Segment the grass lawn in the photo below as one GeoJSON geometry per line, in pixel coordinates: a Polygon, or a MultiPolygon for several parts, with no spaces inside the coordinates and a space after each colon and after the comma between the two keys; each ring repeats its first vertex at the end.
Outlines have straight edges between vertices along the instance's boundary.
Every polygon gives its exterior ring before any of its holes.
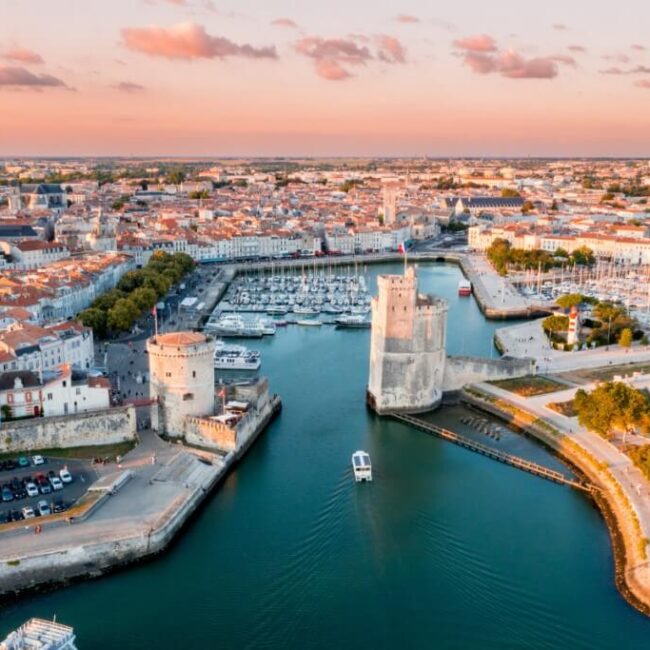
{"type": "Polygon", "coordinates": [[[502,380],[492,381],[491,384],[508,391],[524,397],[528,397],[555,392],[566,389],[565,385],[544,377],[538,377],[528,376],[526,377],[502,380]]]}
{"type": "Polygon", "coordinates": [[[565,402],[548,403],[547,407],[558,413],[567,417],[575,417],[577,414],[574,408],[573,403],[573,399],[565,402]]]}
{"type": "Polygon", "coordinates": [[[25,456],[41,455],[52,458],[79,459],[92,459],[97,457],[113,459],[117,456],[122,456],[135,447],[136,443],[131,441],[109,445],[104,445],[80,447],[75,447],[59,449],[47,449],[31,450],[23,452],[18,452],[4,453],[0,454],[0,460],[25,456]]]}

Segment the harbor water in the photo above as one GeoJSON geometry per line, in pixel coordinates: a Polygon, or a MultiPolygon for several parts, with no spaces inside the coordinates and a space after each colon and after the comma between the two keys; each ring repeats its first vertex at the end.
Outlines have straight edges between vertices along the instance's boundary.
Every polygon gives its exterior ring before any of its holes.
{"type": "MultiPolygon", "coordinates": [[[[419,648],[480,649],[529,648],[639,649],[649,647],[650,621],[628,606],[615,589],[611,548],[606,528],[597,510],[584,495],[466,451],[397,422],[376,417],[365,408],[369,331],[291,326],[249,345],[262,351],[262,370],[283,400],[283,411],[164,557],[103,578],[5,605],[0,613],[0,636],[32,616],[53,617],[75,627],[79,649],[282,648],[419,648]],[[374,482],[356,484],[349,459],[357,448],[370,452],[374,482]]],[[[491,356],[493,330],[504,323],[486,322],[472,298],[458,298],[459,270],[453,265],[433,264],[420,267],[420,288],[449,298],[448,352],[491,356]]],[[[558,461],[531,441],[505,431],[499,448],[569,473],[558,461]]],[[[440,410],[432,420],[463,432],[461,407],[440,410]]],[[[399,264],[369,267],[366,275],[374,292],[377,272],[400,272],[399,264]]]]}

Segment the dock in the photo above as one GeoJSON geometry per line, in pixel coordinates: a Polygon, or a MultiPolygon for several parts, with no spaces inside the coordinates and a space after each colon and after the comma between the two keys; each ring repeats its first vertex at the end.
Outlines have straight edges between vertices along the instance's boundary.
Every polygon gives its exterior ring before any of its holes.
{"type": "Polygon", "coordinates": [[[572,479],[559,472],[514,455],[503,452],[436,425],[424,421],[416,417],[407,414],[391,413],[392,417],[397,420],[464,448],[547,480],[589,493],[593,492],[598,489],[592,484],[572,479]]]}

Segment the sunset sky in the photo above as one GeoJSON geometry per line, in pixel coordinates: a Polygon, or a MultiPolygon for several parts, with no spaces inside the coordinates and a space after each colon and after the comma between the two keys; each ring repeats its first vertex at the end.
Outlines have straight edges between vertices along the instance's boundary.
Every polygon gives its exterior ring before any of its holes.
{"type": "Polygon", "coordinates": [[[542,2],[458,0],[446,3],[417,0],[394,0],[309,2],[301,0],[0,0],[0,155],[261,155],[401,155],[460,156],[593,155],[650,156],[650,1],[626,0],[614,4],[588,0],[546,0],[542,2]]]}

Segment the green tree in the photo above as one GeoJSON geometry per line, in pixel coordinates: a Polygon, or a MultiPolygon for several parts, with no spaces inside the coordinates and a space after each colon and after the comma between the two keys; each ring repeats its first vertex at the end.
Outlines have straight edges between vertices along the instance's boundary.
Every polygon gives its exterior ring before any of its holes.
{"type": "Polygon", "coordinates": [[[610,437],[615,430],[623,431],[624,435],[635,429],[647,431],[650,420],[650,402],[647,394],[631,387],[622,382],[608,382],[599,385],[589,393],[580,388],[576,393],[573,404],[581,425],[605,437],[610,437]]]}
{"type": "Polygon", "coordinates": [[[113,307],[108,311],[107,320],[107,325],[111,330],[120,331],[129,331],[140,312],[138,308],[130,298],[124,298],[117,301],[113,307]]]}
{"type": "Polygon", "coordinates": [[[625,328],[621,330],[618,341],[619,345],[623,347],[629,348],[632,344],[633,338],[633,331],[629,328],[625,328]]]}
{"type": "Polygon", "coordinates": [[[125,273],[117,284],[117,288],[122,292],[129,293],[133,291],[137,288],[141,286],[143,281],[142,276],[140,271],[130,271],[125,273]]]}
{"type": "Polygon", "coordinates": [[[570,260],[575,264],[579,265],[590,266],[595,263],[595,257],[592,250],[585,246],[583,246],[573,251],[571,255],[570,260]]]}
{"type": "Polygon", "coordinates": [[[105,338],[107,327],[107,315],[105,310],[91,307],[81,312],[77,318],[84,326],[92,328],[95,335],[99,338],[105,338]]]}
{"type": "Polygon", "coordinates": [[[530,201],[525,201],[522,207],[522,214],[526,214],[531,211],[534,210],[534,206],[532,202],[530,201]]]}
{"type": "Polygon", "coordinates": [[[562,332],[566,332],[568,329],[569,320],[567,316],[554,314],[545,318],[542,323],[542,326],[545,332],[557,333],[562,332]]]}
{"type": "Polygon", "coordinates": [[[134,289],[129,298],[141,312],[151,309],[156,303],[157,299],[157,295],[154,289],[147,287],[142,287],[134,289]]]}
{"type": "Polygon", "coordinates": [[[112,289],[100,296],[93,302],[92,307],[106,311],[108,311],[120,299],[125,298],[127,294],[125,292],[118,289],[112,289]]]}
{"type": "Polygon", "coordinates": [[[501,197],[506,198],[520,198],[521,196],[520,192],[516,190],[509,188],[503,188],[501,191],[501,197]]]}
{"type": "Polygon", "coordinates": [[[571,307],[580,305],[584,301],[584,297],[582,294],[575,293],[571,294],[568,294],[561,296],[556,300],[556,304],[564,309],[570,309],[571,307]]]}

